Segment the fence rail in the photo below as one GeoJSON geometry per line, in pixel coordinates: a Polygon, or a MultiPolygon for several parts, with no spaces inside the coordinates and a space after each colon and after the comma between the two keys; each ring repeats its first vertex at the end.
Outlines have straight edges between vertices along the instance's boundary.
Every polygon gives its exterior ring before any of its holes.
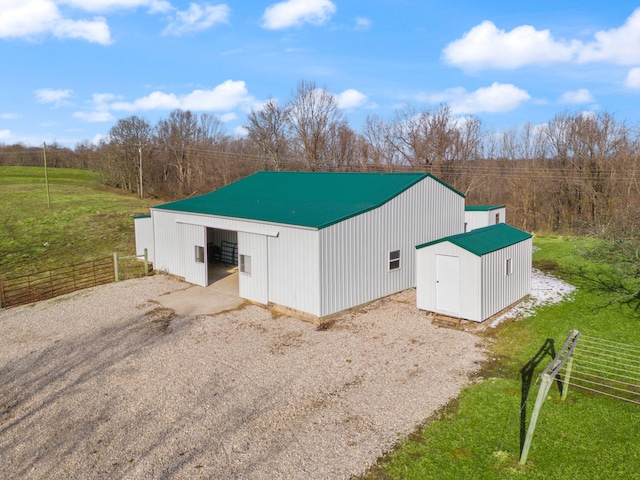
{"type": "Polygon", "coordinates": [[[1,307],[7,308],[41,301],[78,290],[112,282],[114,281],[114,263],[111,256],[99,259],[81,263],[0,281],[0,293],[1,307]]]}

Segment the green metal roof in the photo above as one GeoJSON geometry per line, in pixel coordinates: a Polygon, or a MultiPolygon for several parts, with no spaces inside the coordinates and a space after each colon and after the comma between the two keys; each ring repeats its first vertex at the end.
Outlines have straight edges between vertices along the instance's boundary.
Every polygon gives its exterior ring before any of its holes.
{"type": "Polygon", "coordinates": [[[432,178],[463,197],[463,195],[431,175],[423,173],[350,173],[316,172],[259,172],[210,193],[157,206],[156,209],[229,217],[317,228],[321,229],[376,208],[384,204],[425,178],[432,178]]]}
{"type": "Polygon", "coordinates": [[[478,256],[486,255],[487,254],[515,244],[532,237],[532,235],[509,225],[501,223],[485,227],[476,229],[469,232],[448,237],[417,246],[416,249],[422,248],[439,243],[447,241],[464,249],[478,256]]]}
{"type": "Polygon", "coordinates": [[[500,206],[465,206],[465,211],[489,211],[500,208],[504,208],[504,205],[500,206]]]}

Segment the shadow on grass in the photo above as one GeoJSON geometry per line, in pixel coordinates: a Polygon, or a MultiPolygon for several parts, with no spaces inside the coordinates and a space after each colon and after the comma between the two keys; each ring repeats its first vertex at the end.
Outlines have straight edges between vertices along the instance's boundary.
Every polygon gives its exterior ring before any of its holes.
{"type": "Polygon", "coordinates": [[[527,431],[527,401],[532,381],[534,377],[534,372],[538,365],[544,361],[547,356],[549,357],[547,361],[551,361],[556,355],[554,339],[547,338],[544,343],[532,358],[524,365],[520,371],[522,383],[521,392],[520,427],[520,451],[522,452],[527,431]]]}

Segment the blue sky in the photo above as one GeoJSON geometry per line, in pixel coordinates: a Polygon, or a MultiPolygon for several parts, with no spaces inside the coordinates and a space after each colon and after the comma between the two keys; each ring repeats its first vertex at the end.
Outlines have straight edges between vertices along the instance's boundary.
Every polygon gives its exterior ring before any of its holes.
{"type": "Polygon", "coordinates": [[[83,140],[98,141],[120,119],[136,114],[154,124],[175,108],[217,114],[231,135],[242,135],[247,113],[270,97],[287,101],[300,80],[311,81],[333,93],[353,128],[359,130],[368,114],[391,118],[397,108],[407,105],[426,110],[446,101],[457,115],[477,115],[487,127],[499,130],[529,122],[539,124],[564,111],[606,111],[636,127],[640,119],[640,3],[582,1],[494,2],[386,0],[316,0],[193,2],[171,0],[0,0],[0,143],[36,145],[55,142],[72,147],[83,140]]]}

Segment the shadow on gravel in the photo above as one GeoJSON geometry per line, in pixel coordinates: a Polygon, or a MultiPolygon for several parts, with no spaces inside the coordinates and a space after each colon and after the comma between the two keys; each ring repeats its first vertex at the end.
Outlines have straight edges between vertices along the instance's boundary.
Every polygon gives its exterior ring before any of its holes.
{"type": "MultiPolygon", "coordinates": [[[[148,363],[158,350],[171,349],[173,310],[159,308],[138,316],[131,322],[123,322],[68,341],[60,341],[39,352],[32,352],[9,362],[0,369],[0,471],[9,478],[190,478],[197,475],[249,477],[300,441],[295,430],[280,424],[278,412],[284,402],[283,395],[292,379],[264,382],[254,373],[244,371],[221,359],[216,360],[216,368],[206,371],[207,380],[197,385],[196,393],[179,386],[168,393],[160,391],[165,385],[145,385],[143,389],[152,390],[157,387],[157,400],[137,396],[130,382],[147,382],[136,368],[139,363],[148,363]],[[235,382],[238,377],[244,377],[243,384],[260,386],[249,395],[241,395],[235,382]]],[[[270,469],[276,473],[279,466],[275,463],[270,469]]],[[[293,462],[304,463],[305,457],[293,462]]]]}
{"type": "Polygon", "coordinates": [[[100,378],[155,342],[166,330],[161,316],[144,314],[136,317],[134,322],[104,328],[91,335],[78,337],[73,341],[59,341],[40,352],[34,352],[9,362],[0,369],[0,382],[2,389],[0,396],[0,462],[5,473],[12,472],[13,478],[46,477],[53,478],[65,471],[65,465],[60,465],[58,460],[73,451],[91,449],[89,442],[97,433],[94,429],[110,419],[115,408],[120,408],[117,391],[100,389],[100,378]],[[86,417],[78,418],[75,407],[79,401],[86,417]],[[91,400],[91,409],[87,409],[86,400],[91,400]]]}

